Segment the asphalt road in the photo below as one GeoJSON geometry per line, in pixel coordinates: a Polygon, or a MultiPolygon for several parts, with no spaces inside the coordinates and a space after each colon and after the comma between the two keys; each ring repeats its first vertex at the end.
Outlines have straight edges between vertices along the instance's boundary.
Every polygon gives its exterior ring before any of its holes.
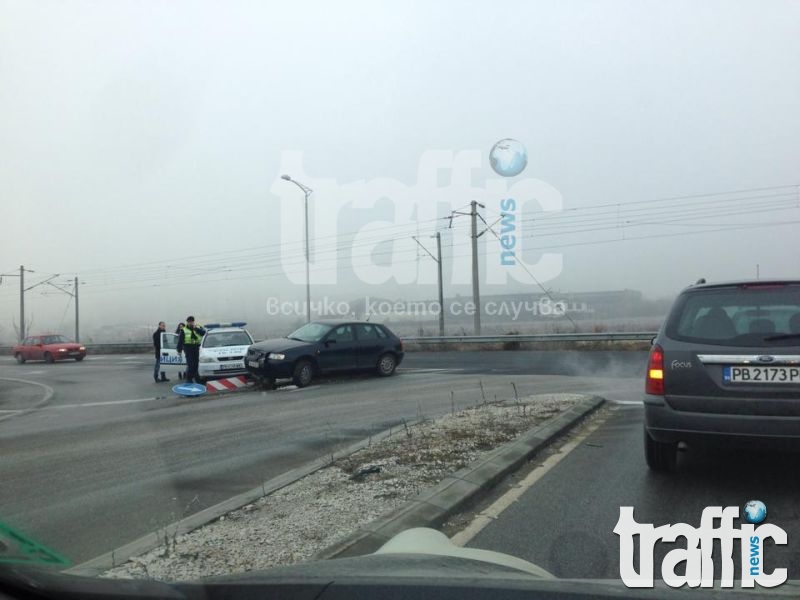
{"type": "MultiPolygon", "coordinates": [[[[617,404],[611,406],[609,418],[600,427],[532,486],[524,495],[474,538],[468,545],[508,553],[530,561],[563,578],[619,579],[619,538],[613,533],[621,506],[633,506],[635,521],[656,526],[683,523],[698,527],[705,506],[743,506],[748,500],[761,500],[768,508],[768,522],[779,526],[788,533],[788,545],[777,546],[768,542],[765,552],[765,573],[781,566],[787,568],[790,579],[800,579],[800,455],[788,455],[752,449],[714,450],[689,448],[679,456],[678,471],[674,474],[653,474],[645,466],[642,448],[643,411],[640,406],[617,404]]],[[[654,556],[655,574],[658,579],[663,558],[672,548],[686,548],[685,539],[675,544],[657,543],[654,556]]],[[[737,579],[740,571],[740,549],[737,541],[733,555],[737,579]]],[[[717,544],[715,548],[716,577],[721,566],[717,544]]]]}
{"type": "Polygon", "coordinates": [[[150,356],[92,356],[81,362],[16,364],[10,359],[0,365],[0,501],[0,519],[64,554],[76,564],[120,546],[180,518],[221,501],[349,443],[423,414],[431,416],[451,411],[451,390],[458,408],[482,401],[481,382],[487,399],[513,397],[513,382],[520,395],[553,392],[587,392],[626,402],[638,402],[644,363],[643,353],[561,352],[465,352],[457,353],[410,353],[395,377],[383,379],[368,375],[338,377],[301,390],[288,389],[186,399],[173,396],[167,384],[153,384],[150,356]],[[52,395],[43,406],[38,406],[51,389],[52,395]]]}

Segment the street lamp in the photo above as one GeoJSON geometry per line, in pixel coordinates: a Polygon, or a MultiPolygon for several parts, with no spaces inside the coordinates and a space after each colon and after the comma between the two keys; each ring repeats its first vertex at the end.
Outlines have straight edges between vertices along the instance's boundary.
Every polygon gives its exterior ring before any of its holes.
{"type": "Polygon", "coordinates": [[[306,312],[307,322],[310,322],[311,318],[310,299],[310,284],[309,265],[310,261],[309,252],[308,212],[308,200],[313,191],[312,189],[302,184],[291,178],[288,174],[284,174],[280,178],[295,184],[304,192],[305,198],[305,247],[306,269],[306,312]]]}

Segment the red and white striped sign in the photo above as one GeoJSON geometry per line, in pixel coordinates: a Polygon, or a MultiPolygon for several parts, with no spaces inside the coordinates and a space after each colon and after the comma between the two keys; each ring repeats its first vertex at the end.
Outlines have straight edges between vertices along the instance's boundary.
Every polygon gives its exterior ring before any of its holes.
{"type": "Polygon", "coordinates": [[[244,376],[237,376],[228,378],[208,381],[206,384],[206,388],[208,392],[230,391],[246,387],[247,383],[247,378],[244,376]]]}

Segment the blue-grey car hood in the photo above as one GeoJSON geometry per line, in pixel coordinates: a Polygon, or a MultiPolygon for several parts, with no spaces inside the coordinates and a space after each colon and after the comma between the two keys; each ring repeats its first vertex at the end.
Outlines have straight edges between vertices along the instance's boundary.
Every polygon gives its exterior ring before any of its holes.
{"type": "Polygon", "coordinates": [[[253,344],[252,348],[255,348],[262,352],[285,352],[297,348],[314,346],[317,342],[307,342],[285,338],[275,338],[266,340],[253,344]]]}

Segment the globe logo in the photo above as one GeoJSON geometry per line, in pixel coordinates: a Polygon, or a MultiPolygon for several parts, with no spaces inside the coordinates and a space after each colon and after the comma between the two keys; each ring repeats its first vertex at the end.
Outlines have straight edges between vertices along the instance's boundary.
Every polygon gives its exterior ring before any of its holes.
{"type": "Polygon", "coordinates": [[[764,521],[767,514],[767,510],[765,504],[758,500],[748,501],[744,508],[745,517],[748,522],[754,524],[758,524],[764,521]]]}
{"type": "Polygon", "coordinates": [[[514,139],[506,138],[495,143],[490,153],[490,161],[492,169],[499,175],[506,177],[512,177],[517,175],[523,171],[527,164],[527,152],[523,144],[514,139]]]}

